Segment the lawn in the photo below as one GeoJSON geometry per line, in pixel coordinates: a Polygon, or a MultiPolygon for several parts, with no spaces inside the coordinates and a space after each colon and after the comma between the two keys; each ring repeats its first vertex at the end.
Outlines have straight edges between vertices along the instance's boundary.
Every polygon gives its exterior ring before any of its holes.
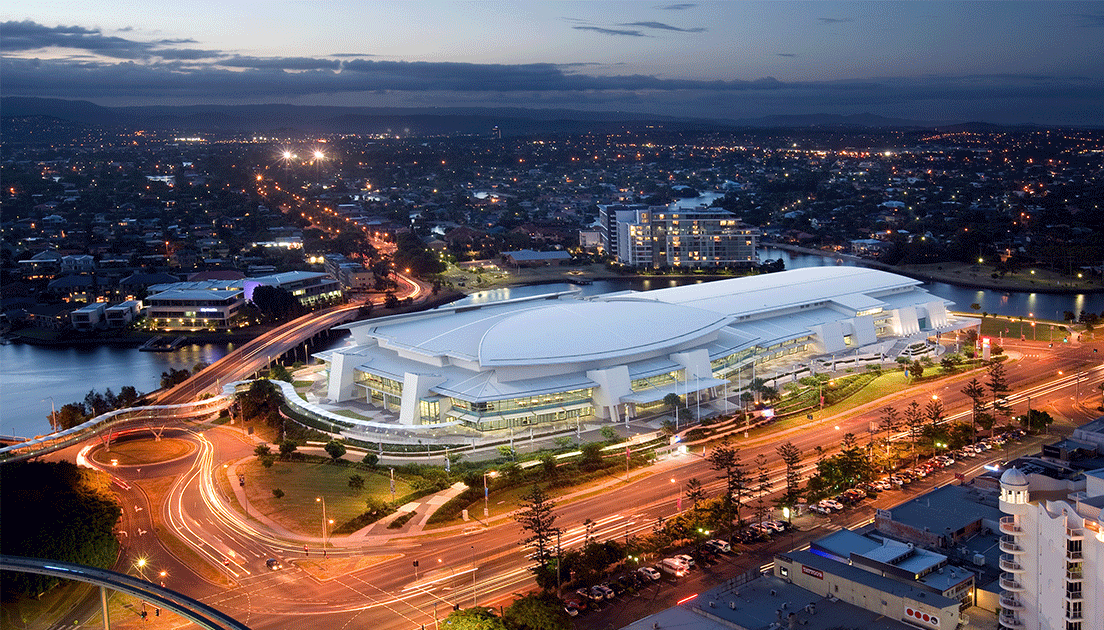
{"type": "Polygon", "coordinates": [[[120,441],[112,444],[109,451],[104,449],[97,449],[93,454],[93,460],[105,466],[111,466],[114,460],[120,465],[143,465],[168,461],[187,455],[195,449],[189,442],[174,438],[164,438],[158,442],[151,438],[120,441]]]}
{"type": "MultiPolygon", "coordinates": [[[[255,458],[238,467],[238,472],[246,476],[245,492],[250,502],[250,510],[257,510],[292,531],[307,535],[321,536],[322,505],[315,497],[325,497],[327,518],[333,520],[335,527],[365,511],[365,499],[370,496],[389,502],[391,498],[389,477],[386,471],[380,472],[363,471],[332,464],[276,461],[268,470],[255,458]],[[366,479],[364,490],[356,491],[348,486],[349,477],[357,473],[366,479]],[[282,489],[286,495],[278,499],[271,494],[274,488],[282,489]]],[[[411,492],[411,486],[399,475],[395,475],[395,498],[399,498],[411,492]]]]}
{"type": "Polygon", "coordinates": [[[1066,331],[1067,325],[1046,321],[1035,321],[1033,327],[1031,318],[1027,319],[991,316],[984,318],[981,328],[981,334],[994,339],[994,343],[1000,343],[1000,339],[1005,339],[1055,342],[1060,343],[1070,334],[1066,331]]]}
{"type": "Polygon", "coordinates": [[[353,418],[365,420],[372,420],[372,418],[363,415],[358,413],[351,410],[346,410],[336,410],[332,413],[343,416],[353,418]]]}

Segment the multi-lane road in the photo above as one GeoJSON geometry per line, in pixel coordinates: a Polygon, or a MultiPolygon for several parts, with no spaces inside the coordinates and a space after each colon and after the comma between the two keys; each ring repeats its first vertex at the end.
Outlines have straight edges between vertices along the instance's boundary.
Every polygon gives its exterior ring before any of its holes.
{"type": "MultiPolygon", "coordinates": [[[[511,519],[498,519],[489,528],[416,538],[368,539],[355,544],[338,539],[326,562],[339,563],[352,556],[363,560],[360,569],[327,579],[296,564],[304,560],[303,543],[311,549],[311,561],[317,561],[319,542],[276,533],[232,509],[215,477],[224,474],[223,463],[251,455],[253,446],[239,433],[223,429],[182,434],[195,445],[195,452],[185,460],[118,473],[127,514],[122,526],[131,553],[145,553],[161,559],[170,577],[168,585],[230,614],[255,628],[302,628],[306,618],[312,627],[395,629],[416,628],[447,616],[453,605],[507,605],[516,594],[533,588],[528,561],[519,544],[523,532],[511,519]],[[149,511],[157,509],[167,529],[159,534],[177,537],[225,577],[222,585],[203,580],[153,537],[149,511]],[[134,486],[138,478],[171,477],[175,480],[164,503],[153,507],[134,486]],[[264,565],[267,557],[281,558],[286,568],[273,572],[264,565]]],[[[584,520],[591,519],[599,539],[621,538],[652,530],[660,517],[670,516],[679,507],[676,498],[689,478],[701,479],[715,493],[721,484],[699,451],[662,462],[626,481],[617,481],[598,492],[561,504],[556,511],[566,549],[582,544],[584,520]]],[[[1067,428],[1095,417],[1104,370],[1091,346],[1049,348],[1044,344],[1017,342],[1005,346],[1021,357],[1009,363],[1007,374],[1014,394],[1009,398],[1017,415],[1025,412],[1028,404],[1064,419],[1067,428]]],[[[782,485],[775,447],[786,440],[802,449],[809,467],[817,445],[831,452],[838,447],[842,434],[852,432],[864,440],[868,427],[887,403],[901,408],[914,401],[924,404],[936,393],[952,417],[968,418],[969,400],[958,390],[973,375],[984,381],[984,371],[912,388],[898,395],[795,429],[754,431],[750,438],[736,437],[746,463],[762,453],[772,462],[772,480],[776,489],[782,485]]],[[[257,360],[264,351],[243,346],[244,361],[257,360]]],[[[664,592],[674,596],[684,587],[674,586],[664,592]]],[[[732,574],[747,567],[731,566],[732,574]]]]}

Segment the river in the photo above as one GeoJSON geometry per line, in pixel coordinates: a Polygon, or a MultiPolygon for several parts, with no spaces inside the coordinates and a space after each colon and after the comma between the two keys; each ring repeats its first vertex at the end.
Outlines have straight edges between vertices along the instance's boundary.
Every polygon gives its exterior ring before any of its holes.
{"type": "MultiPolygon", "coordinates": [[[[1082,310],[1098,313],[1104,312],[1104,294],[1054,294],[1019,292],[1007,293],[995,290],[977,289],[936,282],[924,283],[925,289],[954,303],[953,310],[969,312],[972,303],[980,304],[980,310],[988,313],[1011,316],[1037,317],[1041,319],[1061,320],[1066,310],[1078,313],[1082,310]]],[[[597,280],[592,284],[578,287],[564,283],[495,289],[472,294],[460,302],[474,303],[528,296],[577,288],[585,296],[625,290],[647,290],[703,282],[693,278],[674,278],[650,277],[597,280]]],[[[765,260],[782,258],[787,269],[834,265],[857,266],[853,261],[815,255],[794,253],[769,247],[759,249],[760,260],[765,260]]]]}
{"type": "MultiPolygon", "coordinates": [[[[136,348],[91,347],[87,348],[59,348],[13,344],[0,346],[0,435],[30,436],[47,432],[51,395],[56,406],[82,400],[91,389],[102,391],[109,387],[116,392],[123,386],[132,385],[143,393],[159,387],[161,373],[171,368],[190,369],[198,362],[213,362],[226,354],[228,346],[212,344],[186,346],[174,352],[164,353],[139,352],[136,348]]],[[[1104,294],[1064,295],[978,290],[941,283],[929,283],[924,286],[931,292],[953,302],[955,309],[969,312],[971,303],[979,303],[983,311],[996,314],[1060,320],[1064,311],[1104,313],[1104,294]]],[[[691,278],[650,277],[602,280],[580,287],[564,283],[496,289],[472,294],[460,302],[474,303],[534,295],[560,290],[579,289],[584,296],[626,290],[648,290],[702,281],[691,278]]],[[[766,248],[760,250],[761,260],[783,258],[787,269],[837,264],[835,259],[766,248]]]]}

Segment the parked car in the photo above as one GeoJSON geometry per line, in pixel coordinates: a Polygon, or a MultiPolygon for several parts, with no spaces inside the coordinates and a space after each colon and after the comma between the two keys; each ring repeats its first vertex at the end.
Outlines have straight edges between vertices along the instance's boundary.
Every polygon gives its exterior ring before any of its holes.
{"type": "Polygon", "coordinates": [[[566,614],[571,617],[575,617],[579,615],[580,611],[580,607],[575,600],[569,600],[565,602],[564,607],[566,614]]]}
{"type": "Polygon", "coordinates": [[[604,584],[598,584],[591,588],[592,592],[597,590],[601,595],[599,599],[607,599],[605,600],[613,599],[616,595],[612,589],[608,585],[604,584]]]}
{"type": "Polygon", "coordinates": [[[759,535],[760,538],[764,537],[769,539],[774,532],[774,530],[766,527],[760,524],[753,524],[748,527],[748,531],[753,535],[759,535]]]}
{"type": "Polygon", "coordinates": [[[615,582],[625,591],[631,591],[637,589],[640,585],[640,579],[638,575],[634,573],[630,573],[628,574],[622,575],[616,578],[615,582]]]}
{"type": "Polygon", "coordinates": [[[817,504],[822,507],[826,507],[836,511],[840,511],[844,509],[844,506],[840,502],[833,499],[823,499],[817,504]]]}
{"type": "Polygon", "coordinates": [[[686,575],[689,569],[685,562],[675,558],[665,558],[659,562],[658,567],[660,570],[676,577],[682,577],[686,575]]]}
{"type": "Polygon", "coordinates": [[[730,553],[732,549],[730,543],[726,541],[718,539],[713,539],[706,541],[705,545],[716,552],[721,553],[730,553]]]}
{"type": "Polygon", "coordinates": [[[642,575],[646,578],[651,581],[656,581],[660,580],[662,576],[659,571],[654,568],[650,567],[641,567],[636,571],[642,575]]]}
{"type": "Polygon", "coordinates": [[[688,569],[694,569],[696,566],[695,559],[691,556],[687,554],[681,554],[673,556],[673,557],[681,560],[687,565],[688,569]]]}

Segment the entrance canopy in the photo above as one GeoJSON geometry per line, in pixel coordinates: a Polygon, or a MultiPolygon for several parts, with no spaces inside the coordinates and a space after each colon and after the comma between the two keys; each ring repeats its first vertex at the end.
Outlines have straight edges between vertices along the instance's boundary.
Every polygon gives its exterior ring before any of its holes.
{"type": "Polygon", "coordinates": [[[728,382],[722,379],[710,378],[699,378],[686,381],[681,381],[647,389],[633,392],[620,398],[621,403],[648,403],[661,400],[671,393],[682,396],[689,392],[696,392],[724,385],[728,382]]]}

